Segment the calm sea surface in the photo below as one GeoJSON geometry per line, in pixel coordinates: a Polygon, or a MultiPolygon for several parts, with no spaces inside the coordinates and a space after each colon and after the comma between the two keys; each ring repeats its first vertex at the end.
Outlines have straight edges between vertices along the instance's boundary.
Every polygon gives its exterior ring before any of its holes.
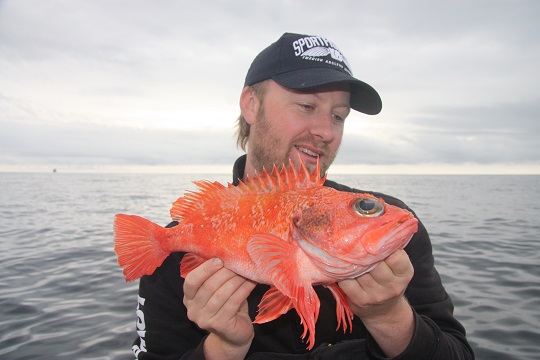
{"type": "MultiPolygon", "coordinates": [[[[131,344],[134,337],[137,283],[126,284],[116,262],[112,240],[112,222],[115,213],[131,213],[141,215],[161,224],[166,224],[171,203],[189,189],[195,189],[190,180],[209,179],[227,183],[230,175],[126,174],[0,174],[0,359],[131,359],[131,344]]],[[[540,176],[332,176],[331,178],[356,188],[381,191],[402,199],[414,209],[431,234],[438,269],[456,305],[455,313],[465,326],[478,359],[540,359],[540,176]]]]}

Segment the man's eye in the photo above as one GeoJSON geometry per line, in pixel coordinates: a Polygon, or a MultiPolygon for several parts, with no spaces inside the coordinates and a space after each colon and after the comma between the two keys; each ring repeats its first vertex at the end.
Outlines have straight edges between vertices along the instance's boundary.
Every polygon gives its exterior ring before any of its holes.
{"type": "Polygon", "coordinates": [[[313,109],[313,106],[308,104],[299,104],[300,107],[304,109],[309,110],[313,109]]]}
{"type": "Polygon", "coordinates": [[[343,122],[345,119],[346,118],[339,116],[341,115],[334,114],[332,115],[335,121],[339,122],[343,122]]]}

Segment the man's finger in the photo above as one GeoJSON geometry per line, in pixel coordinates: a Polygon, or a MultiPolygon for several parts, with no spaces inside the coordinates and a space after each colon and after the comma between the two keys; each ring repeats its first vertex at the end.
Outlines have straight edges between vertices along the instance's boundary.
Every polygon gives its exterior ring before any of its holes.
{"type": "Polygon", "coordinates": [[[184,296],[188,299],[193,299],[198,291],[208,279],[223,267],[223,263],[221,259],[216,258],[210,259],[204,262],[199,266],[187,275],[184,284],[184,296]]]}

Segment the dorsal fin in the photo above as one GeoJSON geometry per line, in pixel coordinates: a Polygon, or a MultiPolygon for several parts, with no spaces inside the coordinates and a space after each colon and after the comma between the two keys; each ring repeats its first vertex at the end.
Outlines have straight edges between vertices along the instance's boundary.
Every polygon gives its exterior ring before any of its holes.
{"type": "Polygon", "coordinates": [[[192,182],[199,188],[199,191],[186,191],[185,195],[177,199],[173,204],[173,206],[170,211],[171,218],[176,221],[178,221],[192,214],[204,209],[205,203],[212,201],[218,205],[223,198],[225,192],[228,190],[225,186],[218,182],[213,182],[205,180],[192,182]]]}
{"type": "Polygon", "coordinates": [[[314,170],[310,173],[302,159],[300,157],[300,167],[298,171],[296,170],[292,160],[289,159],[289,168],[284,163],[280,171],[275,164],[269,174],[264,167],[260,175],[256,172],[254,177],[247,176],[245,182],[241,181],[237,188],[242,194],[246,192],[250,193],[254,192],[259,193],[270,193],[285,190],[305,189],[322,186],[326,179],[326,175],[321,177],[320,174],[320,162],[318,161],[314,170]]]}
{"type": "Polygon", "coordinates": [[[215,204],[219,204],[232,196],[241,196],[249,194],[259,194],[272,193],[285,190],[307,189],[322,186],[326,180],[326,176],[320,176],[320,164],[317,160],[317,165],[314,170],[310,173],[305,164],[300,157],[300,167],[298,171],[296,170],[292,160],[289,160],[289,167],[283,165],[280,171],[275,164],[270,174],[264,167],[260,174],[256,173],[254,177],[247,176],[245,182],[240,179],[238,187],[229,183],[227,187],[217,182],[211,182],[206,180],[193,182],[199,189],[199,191],[187,191],[185,195],[174,202],[173,206],[170,211],[172,219],[178,221],[188,216],[204,209],[205,205],[210,202],[215,204]]]}

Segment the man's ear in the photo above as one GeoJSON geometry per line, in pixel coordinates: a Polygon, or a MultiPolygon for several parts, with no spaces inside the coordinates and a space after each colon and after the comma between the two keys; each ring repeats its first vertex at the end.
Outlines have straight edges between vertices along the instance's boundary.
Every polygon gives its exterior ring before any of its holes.
{"type": "Polygon", "coordinates": [[[246,86],[242,91],[240,98],[240,106],[241,112],[247,123],[251,125],[255,122],[260,104],[260,102],[253,88],[246,86]]]}

